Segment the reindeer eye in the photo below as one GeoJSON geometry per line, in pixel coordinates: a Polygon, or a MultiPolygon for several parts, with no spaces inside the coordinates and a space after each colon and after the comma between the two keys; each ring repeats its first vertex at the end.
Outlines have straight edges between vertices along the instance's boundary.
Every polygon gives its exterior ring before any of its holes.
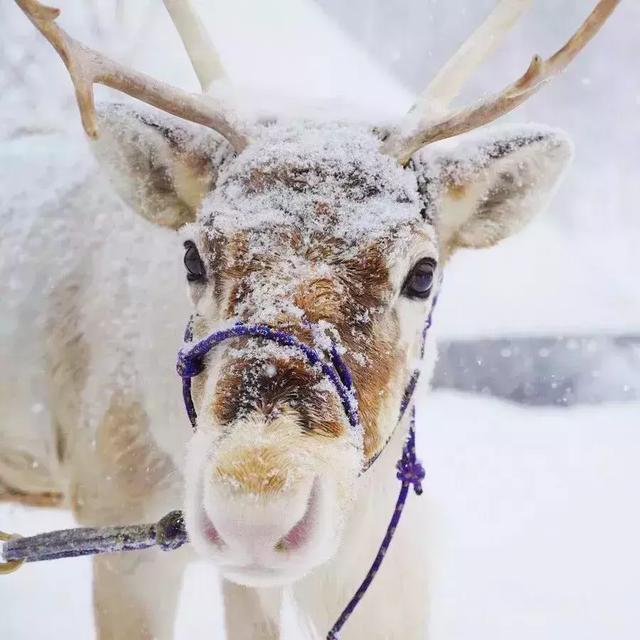
{"type": "Polygon", "coordinates": [[[428,297],[432,289],[436,263],[432,258],[424,258],[417,262],[414,266],[406,279],[402,289],[402,294],[410,298],[419,298],[424,299],[428,297]]]}
{"type": "Polygon", "coordinates": [[[186,241],[184,244],[185,249],[184,262],[187,272],[187,281],[200,281],[204,280],[206,273],[205,268],[196,246],[192,241],[186,241]]]}

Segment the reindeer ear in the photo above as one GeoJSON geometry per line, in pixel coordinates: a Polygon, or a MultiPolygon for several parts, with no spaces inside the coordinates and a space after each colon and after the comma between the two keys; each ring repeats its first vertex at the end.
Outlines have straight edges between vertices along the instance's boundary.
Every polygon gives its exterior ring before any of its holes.
{"type": "Polygon", "coordinates": [[[231,148],[225,140],[213,131],[177,119],[162,113],[134,109],[119,103],[100,108],[98,115],[99,137],[92,145],[96,157],[111,179],[120,196],[137,212],[152,223],[176,229],[195,220],[197,209],[204,195],[214,187],[220,166],[231,153],[231,148]]]}
{"type": "Polygon", "coordinates": [[[488,138],[466,140],[451,150],[420,154],[415,165],[424,169],[418,176],[421,191],[436,220],[442,250],[446,257],[458,248],[465,247],[478,248],[491,246],[521,229],[533,216],[547,205],[572,155],[572,144],[563,132],[538,126],[494,128],[488,138]]]}

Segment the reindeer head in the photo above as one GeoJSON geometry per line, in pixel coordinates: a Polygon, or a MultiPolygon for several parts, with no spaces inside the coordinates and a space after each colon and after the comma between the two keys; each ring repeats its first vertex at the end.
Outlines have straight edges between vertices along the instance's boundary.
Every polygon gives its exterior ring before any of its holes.
{"type": "MultiPolygon", "coordinates": [[[[573,58],[617,4],[604,0],[566,46],[546,62],[536,57],[523,77],[500,94],[469,108],[445,114],[444,107],[459,91],[463,79],[488,51],[484,32],[514,19],[523,3],[503,2],[432,84],[401,126],[388,133],[368,124],[312,120],[250,123],[240,132],[213,99],[185,94],[118,66],[78,44],[53,23],[56,13],[31,0],[16,0],[62,54],[74,80],[87,132],[97,139],[95,149],[122,196],[147,220],[181,232],[195,338],[201,338],[224,325],[240,320],[284,330],[321,351],[336,343],[353,375],[363,432],[351,430],[334,388],[294,350],[254,338],[239,338],[219,346],[209,355],[204,372],[194,379],[194,399],[199,418],[187,457],[186,516],[191,539],[200,552],[216,559],[228,577],[247,584],[271,584],[292,581],[333,555],[353,504],[362,470],[381,452],[394,430],[402,395],[421,352],[423,327],[438,292],[441,270],[457,247],[489,247],[522,227],[547,201],[569,159],[571,146],[562,133],[538,126],[501,129],[447,148],[426,144],[476,128],[516,106],[573,58]],[[163,115],[121,106],[106,107],[97,118],[92,107],[92,82],[102,82],[210,129],[163,115]]],[[[205,43],[187,4],[166,2],[183,36],[204,86],[216,75],[210,65],[199,64],[205,43]]]]}

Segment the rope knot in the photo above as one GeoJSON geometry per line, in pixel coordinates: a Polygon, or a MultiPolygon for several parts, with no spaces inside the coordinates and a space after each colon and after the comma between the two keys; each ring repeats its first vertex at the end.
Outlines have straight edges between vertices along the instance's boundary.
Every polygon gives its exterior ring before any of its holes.
{"type": "Polygon", "coordinates": [[[182,511],[176,510],[170,512],[160,519],[157,524],[155,530],[155,539],[156,543],[162,550],[167,551],[177,549],[188,541],[183,515],[182,511]]]}
{"type": "Polygon", "coordinates": [[[180,351],[178,358],[176,368],[178,375],[184,379],[194,377],[200,374],[205,369],[203,358],[194,356],[188,352],[180,351]]]}
{"type": "Polygon", "coordinates": [[[423,491],[422,486],[422,481],[426,475],[425,469],[419,460],[414,456],[409,456],[406,451],[396,465],[397,473],[397,477],[403,484],[412,485],[416,494],[421,495],[423,491]]]}

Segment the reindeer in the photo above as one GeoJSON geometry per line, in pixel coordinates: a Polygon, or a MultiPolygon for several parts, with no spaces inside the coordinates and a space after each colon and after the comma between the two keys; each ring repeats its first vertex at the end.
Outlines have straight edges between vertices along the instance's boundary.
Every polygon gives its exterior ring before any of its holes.
{"type": "MultiPolygon", "coordinates": [[[[515,108],[566,67],[612,13],[618,0],[602,0],[568,42],[546,61],[535,55],[525,74],[502,91],[465,108],[449,108],[465,82],[528,3],[504,0],[444,67],[399,126],[386,127],[367,122],[242,116],[224,82],[222,67],[205,30],[186,0],[165,0],[204,91],[195,96],[124,67],[73,39],[55,23],[59,12],[32,0],[15,1],[61,56],[73,81],[83,124],[97,158],[126,206],[106,194],[99,177],[91,176],[75,190],[56,220],[56,252],[74,255],[58,278],[48,274],[28,323],[32,344],[43,345],[50,434],[24,432],[33,422],[19,368],[20,345],[1,343],[8,368],[1,387],[5,416],[0,454],[0,485],[11,498],[41,503],[59,495],[81,524],[104,525],[155,519],[182,501],[193,550],[216,564],[222,577],[227,637],[278,639],[281,590],[287,584],[316,634],[328,629],[365,572],[379,542],[395,497],[394,465],[407,433],[407,418],[395,424],[402,393],[420,356],[424,320],[432,311],[446,263],[458,249],[489,247],[521,229],[549,200],[572,156],[572,146],[563,132],[537,125],[500,127],[447,144],[434,143],[475,130],[515,108]],[[334,389],[295,350],[260,339],[238,338],[214,348],[192,386],[198,428],[190,434],[173,370],[181,330],[190,316],[194,341],[239,319],[281,329],[320,350],[337,343],[352,374],[363,431],[355,438],[334,389]],[[157,109],[118,104],[94,108],[93,84],[107,85],[157,109]],[[177,269],[179,244],[183,243],[185,276],[177,269]],[[182,293],[186,275],[188,302],[182,293]]],[[[181,573],[190,554],[185,548],[172,554],[138,553],[103,556],[94,560],[95,617],[99,638],[170,638],[181,573]]],[[[429,498],[413,499],[377,579],[345,629],[344,638],[423,638],[427,630],[427,574],[421,562],[429,545],[429,498]]],[[[437,354],[433,336],[427,335],[423,383],[428,380],[437,354]]],[[[43,217],[40,237],[54,242],[43,217]]]]}

